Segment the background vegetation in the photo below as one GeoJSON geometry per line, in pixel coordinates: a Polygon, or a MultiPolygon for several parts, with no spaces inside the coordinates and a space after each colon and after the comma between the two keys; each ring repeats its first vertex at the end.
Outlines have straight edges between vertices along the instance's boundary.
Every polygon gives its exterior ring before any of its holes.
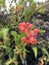
{"type": "MultiPolygon", "coordinates": [[[[4,12],[1,12],[0,17],[0,65],[49,65],[49,17],[48,13],[49,13],[48,9],[45,8],[46,5],[42,3],[42,5],[37,6],[37,3],[31,0],[25,0],[27,1],[23,0],[20,0],[18,4],[16,4],[16,7],[11,7],[10,12],[10,14],[5,14],[5,10],[4,12]],[[26,43],[22,43],[21,38],[27,35],[21,31],[20,32],[19,26],[18,28],[19,23],[24,23],[22,22],[26,23],[29,22],[27,23],[33,24],[33,28],[31,29],[33,32],[34,29],[38,29],[39,31],[39,33],[38,33],[36,38],[38,42],[37,43],[36,45],[33,44],[29,45],[26,43]],[[29,1],[29,5],[27,7],[27,4],[29,1]]],[[[0,3],[2,3],[4,7],[4,5],[3,3],[5,2],[2,0],[0,0],[0,3]]],[[[35,31],[36,33],[37,31],[38,30],[35,31]]]]}

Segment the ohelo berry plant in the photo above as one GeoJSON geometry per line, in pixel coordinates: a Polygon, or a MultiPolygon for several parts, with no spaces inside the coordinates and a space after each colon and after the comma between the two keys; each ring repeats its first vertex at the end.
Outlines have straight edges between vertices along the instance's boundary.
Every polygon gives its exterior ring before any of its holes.
{"type": "MultiPolygon", "coordinates": [[[[3,49],[4,52],[3,53],[1,52],[3,57],[3,60],[2,61],[4,64],[7,65],[14,63],[16,65],[18,62],[17,62],[17,57],[20,56],[22,63],[24,64],[25,63],[26,53],[27,50],[26,50],[26,47],[27,45],[32,45],[32,46],[35,45],[36,46],[36,44],[39,42],[37,41],[37,35],[39,33],[39,30],[37,28],[34,29],[34,27],[33,24],[31,24],[29,22],[23,22],[18,24],[18,27],[14,29],[14,28],[13,29],[10,29],[10,28],[6,29],[4,28],[4,29],[1,29],[1,31],[0,31],[1,33],[0,33],[1,39],[0,39],[0,47],[2,47],[0,48],[1,51],[3,49]],[[3,60],[6,60],[7,59],[7,62],[3,62],[3,60]],[[18,28],[19,30],[16,29],[18,28]],[[2,38],[4,39],[2,40],[2,38]],[[9,62],[10,59],[10,62],[9,62]],[[17,32],[17,31],[19,31],[17,32]],[[20,32],[18,33],[18,32],[20,32]],[[6,58],[7,57],[7,58],[6,58]],[[4,59],[5,58],[5,59],[4,59]]],[[[35,55],[36,56],[36,55],[35,55]]]]}
{"type": "MultiPolygon", "coordinates": [[[[12,7],[11,4],[12,6],[12,1],[14,2],[14,0],[12,0],[11,1],[10,7],[11,7],[9,15],[8,13],[7,15],[5,11],[1,12],[0,10],[0,65],[47,65],[47,62],[49,62],[49,22],[46,23],[47,19],[48,17],[49,19],[49,15],[46,13],[48,12],[49,13],[47,9],[46,10],[44,9],[46,8],[45,5],[35,6],[40,4],[37,3],[33,0],[20,0],[18,1],[20,2],[16,3],[16,7],[12,7]],[[47,12],[45,11],[47,10],[47,12]],[[41,19],[43,20],[40,20],[41,19]]],[[[1,0],[0,0],[0,4],[1,2],[3,5],[4,7],[4,5],[3,3],[5,3],[1,0]]],[[[45,3],[47,5],[49,5],[49,4],[45,3]]],[[[3,0],[5,1],[7,0],[3,0]]],[[[6,7],[5,8],[6,10],[6,7]]]]}

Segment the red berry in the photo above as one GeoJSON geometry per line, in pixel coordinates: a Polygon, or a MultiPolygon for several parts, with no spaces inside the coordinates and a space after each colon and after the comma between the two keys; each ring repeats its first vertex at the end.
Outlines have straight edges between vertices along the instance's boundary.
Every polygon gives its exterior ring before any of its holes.
{"type": "Polygon", "coordinates": [[[26,42],[26,37],[24,37],[20,40],[23,42],[26,42]]]}
{"type": "Polygon", "coordinates": [[[32,29],[33,25],[31,23],[28,27],[28,29],[32,29]]]}
{"type": "Polygon", "coordinates": [[[33,32],[36,34],[40,31],[36,28],[36,30],[35,28],[33,32]]]}
{"type": "Polygon", "coordinates": [[[37,42],[37,40],[35,38],[31,37],[30,40],[31,45],[32,44],[36,44],[37,42]]]}

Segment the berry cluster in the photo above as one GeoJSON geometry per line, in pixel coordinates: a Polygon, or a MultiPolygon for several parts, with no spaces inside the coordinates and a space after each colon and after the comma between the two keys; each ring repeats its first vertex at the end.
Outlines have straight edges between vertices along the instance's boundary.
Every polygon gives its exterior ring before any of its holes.
{"type": "Polygon", "coordinates": [[[28,21],[27,23],[23,22],[21,23],[19,23],[19,30],[22,32],[26,34],[26,36],[24,37],[22,37],[21,41],[26,43],[29,44],[37,44],[37,39],[36,38],[39,31],[36,27],[34,30],[32,30],[33,26],[33,24],[30,24],[28,21]]]}

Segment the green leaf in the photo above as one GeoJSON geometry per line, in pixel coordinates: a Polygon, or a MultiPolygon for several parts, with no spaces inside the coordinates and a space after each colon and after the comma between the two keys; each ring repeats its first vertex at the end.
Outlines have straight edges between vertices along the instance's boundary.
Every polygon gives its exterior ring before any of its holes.
{"type": "Polygon", "coordinates": [[[11,32],[11,33],[14,37],[14,39],[17,45],[18,44],[21,42],[21,35],[19,35],[14,31],[11,32]]]}
{"type": "Polygon", "coordinates": [[[0,32],[0,37],[3,37],[3,34],[1,29],[0,32]]]}
{"type": "Polygon", "coordinates": [[[14,60],[16,59],[12,58],[14,59],[10,58],[5,64],[6,65],[13,65],[10,63],[15,63],[13,64],[18,65],[18,62],[14,60]]]}
{"type": "Polygon", "coordinates": [[[14,40],[16,40],[18,37],[17,33],[14,31],[13,31],[10,33],[14,36],[14,40]]]}
{"type": "Polygon", "coordinates": [[[41,50],[46,54],[49,55],[47,49],[43,47],[41,50]]]}
{"type": "Polygon", "coordinates": [[[39,32],[41,33],[45,33],[45,30],[40,29],[39,32]]]}
{"type": "Polygon", "coordinates": [[[6,36],[9,30],[8,28],[6,29],[4,28],[1,30],[3,35],[4,41],[6,38],[6,36]]]}
{"type": "Polygon", "coordinates": [[[45,62],[47,60],[46,56],[43,58],[45,62]]]}
{"type": "Polygon", "coordinates": [[[33,49],[35,57],[37,57],[38,51],[37,47],[33,47],[32,49],[33,49]]]}

